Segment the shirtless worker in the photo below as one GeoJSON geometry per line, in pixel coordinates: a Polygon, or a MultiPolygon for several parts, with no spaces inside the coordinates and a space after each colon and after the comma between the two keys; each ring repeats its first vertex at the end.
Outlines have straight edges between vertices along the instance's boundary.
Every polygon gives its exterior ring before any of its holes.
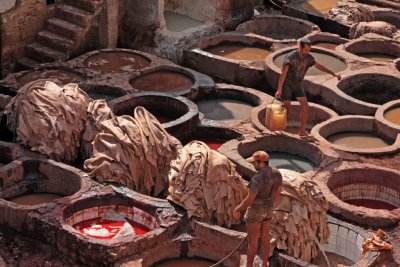
{"type": "Polygon", "coordinates": [[[239,219],[242,211],[246,210],[245,217],[248,238],[247,261],[247,267],[253,267],[254,258],[257,252],[259,238],[261,240],[263,267],[269,267],[270,235],[270,229],[273,210],[273,204],[279,200],[282,182],[282,175],[277,169],[269,167],[269,155],[264,151],[256,151],[247,161],[253,164],[258,173],[253,176],[248,186],[249,191],[246,197],[235,209],[233,214],[234,218],[239,219]]]}
{"type": "Polygon", "coordinates": [[[282,100],[289,114],[292,97],[295,97],[301,106],[299,136],[308,139],[313,137],[306,130],[306,125],[308,117],[309,107],[305,92],[302,86],[302,82],[308,69],[314,65],[319,70],[334,76],[339,80],[341,80],[341,76],[331,71],[326,67],[315,61],[314,57],[309,53],[311,49],[311,43],[309,39],[304,38],[299,41],[299,48],[289,53],[285,58],[283,65],[275,98],[282,100]]]}

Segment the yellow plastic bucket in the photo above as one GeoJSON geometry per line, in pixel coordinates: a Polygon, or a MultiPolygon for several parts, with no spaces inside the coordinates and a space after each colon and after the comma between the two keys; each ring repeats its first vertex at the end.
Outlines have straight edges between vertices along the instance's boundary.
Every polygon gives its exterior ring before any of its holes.
{"type": "Polygon", "coordinates": [[[266,111],[265,121],[265,125],[269,130],[274,131],[282,131],[286,129],[287,119],[287,110],[284,106],[280,101],[275,101],[276,99],[274,98],[271,103],[267,104],[266,111]]]}

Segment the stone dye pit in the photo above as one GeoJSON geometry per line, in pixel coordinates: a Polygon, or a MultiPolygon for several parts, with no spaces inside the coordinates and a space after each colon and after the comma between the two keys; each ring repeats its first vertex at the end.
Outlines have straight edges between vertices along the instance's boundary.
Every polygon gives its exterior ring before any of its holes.
{"type": "Polygon", "coordinates": [[[237,165],[238,172],[247,178],[250,178],[254,172],[254,167],[249,163],[245,159],[251,156],[255,151],[262,150],[268,151],[272,157],[271,165],[273,161],[278,168],[293,170],[299,172],[307,172],[315,169],[319,167],[324,166],[339,156],[336,153],[329,149],[321,149],[316,145],[291,136],[281,135],[276,135],[272,136],[266,135],[254,135],[256,136],[249,137],[242,141],[235,140],[223,145],[218,151],[225,155],[237,165]]]}
{"type": "Polygon", "coordinates": [[[0,195],[0,212],[5,216],[0,217],[1,222],[13,228],[19,229],[26,221],[27,214],[31,211],[41,207],[54,200],[73,195],[84,188],[88,188],[89,184],[87,180],[83,179],[84,174],[75,168],[49,160],[44,160],[24,158],[20,160],[16,160],[5,166],[0,171],[0,177],[2,184],[0,195]],[[64,182],[68,179],[68,183],[64,182]]]}
{"type": "MultiPolygon", "coordinates": [[[[335,112],[323,106],[313,103],[309,103],[309,115],[308,120],[305,128],[309,131],[316,125],[331,118],[338,116],[335,112]]],[[[290,110],[287,116],[287,126],[285,132],[293,134],[298,134],[300,125],[299,122],[300,108],[300,104],[296,102],[293,102],[290,110]]],[[[266,109],[263,105],[254,109],[251,117],[251,121],[254,127],[260,131],[269,131],[265,126],[265,119],[266,109]]]]}
{"type": "Polygon", "coordinates": [[[337,85],[339,89],[348,95],[354,98],[364,102],[377,105],[381,105],[393,100],[400,99],[400,78],[393,75],[382,74],[378,73],[359,73],[347,77],[341,80],[337,85]]]}
{"type": "Polygon", "coordinates": [[[172,93],[184,91],[191,89],[194,83],[192,78],[186,74],[170,70],[156,70],[136,77],[130,81],[131,86],[135,89],[142,91],[148,91],[172,93]]]}
{"type": "Polygon", "coordinates": [[[348,42],[350,40],[341,37],[337,35],[328,33],[326,32],[320,32],[318,33],[310,34],[306,37],[311,40],[312,46],[315,46],[320,47],[331,50],[335,50],[337,46],[348,42]]]}
{"type": "Polygon", "coordinates": [[[198,94],[193,96],[188,96],[191,100],[195,102],[201,114],[201,119],[209,120],[218,122],[222,125],[231,121],[244,121],[250,118],[251,112],[253,108],[262,104],[270,97],[253,89],[236,86],[233,86],[225,84],[217,84],[216,88],[209,90],[204,90],[198,94]]]}
{"type": "Polygon", "coordinates": [[[395,129],[380,130],[381,128],[377,126],[377,122],[374,117],[362,116],[355,116],[349,115],[347,116],[342,116],[330,119],[327,121],[320,124],[313,128],[312,132],[316,138],[322,142],[327,143],[332,147],[339,150],[356,153],[376,155],[387,153],[395,153],[398,149],[399,137],[395,129]]]}
{"type": "Polygon", "coordinates": [[[329,173],[320,173],[315,179],[320,186],[325,196],[331,204],[330,211],[352,221],[356,222],[361,225],[369,225],[375,227],[386,227],[394,224],[400,220],[397,216],[393,216],[400,206],[399,197],[399,172],[397,171],[373,165],[353,163],[342,163],[329,173]]]}
{"type": "Polygon", "coordinates": [[[310,33],[315,33],[320,31],[318,27],[314,24],[307,21],[286,16],[278,15],[273,16],[269,15],[264,16],[259,16],[255,19],[244,23],[240,25],[235,29],[238,31],[245,32],[249,32],[269,38],[276,40],[294,41],[297,39],[301,38],[310,33]]]}
{"type": "Polygon", "coordinates": [[[368,59],[377,62],[385,62],[392,61],[400,56],[400,44],[392,41],[388,38],[377,39],[371,38],[372,39],[364,38],[360,38],[347,43],[343,47],[344,50],[360,57],[368,59]]]}
{"type": "Polygon", "coordinates": [[[150,60],[143,56],[138,54],[119,51],[108,51],[106,52],[101,52],[92,55],[87,58],[84,63],[84,66],[89,69],[93,70],[102,74],[107,73],[118,73],[131,72],[139,70],[145,67],[150,64],[150,60]]]}
{"type": "Polygon", "coordinates": [[[187,66],[221,81],[226,81],[235,84],[252,87],[257,87],[265,80],[264,73],[264,60],[269,54],[277,49],[273,40],[258,35],[250,34],[245,34],[241,32],[226,32],[201,39],[184,49],[184,61],[187,66]]]}
{"type": "Polygon", "coordinates": [[[245,60],[249,61],[264,60],[271,52],[267,50],[261,46],[257,47],[257,46],[246,45],[242,43],[223,42],[215,46],[206,47],[205,51],[223,57],[230,59],[237,60],[245,60]]]}
{"type": "Polygon", "coordinates": [[[182,136],[187,136],[193,130],[199,119],[198,108],[193,102],[183,97],[160,93],[153,93],[146,92],[142,93],[136,93],[124,96],[109,102],[109,106],[116,116],[127,115],[133,116],[134,107],[141,106],[145,108],[156,117],[167,131],[178,138],[182,136]]]}
{"type": "Polygon", "coordinates": [[[24,72],[23,74],[17,77],[17,81],[21,87],[22,86],[30,82],[42,79],[48,80],[52,81],[61,86],[70,83],[80,83],[84,81],[84,79],[81,75],[76,73],[71,70],[61,69],[55,70],[57,69],[48,69],[50,70],[32,71],[24,72]]]}
{"type": "Polygon", "coordinates": [[[193,131],[189,136],[184,136],[180,138],[182,144],[186,144],[194,140],[202,141],[208,145],[212,149],[217,150],[225,143],[230,140],[235,139],[239,139],[243,138],[242,134],[234,130],[227,128],[223,128],[212,126],[203,125],[199,124],[193,131]]]}

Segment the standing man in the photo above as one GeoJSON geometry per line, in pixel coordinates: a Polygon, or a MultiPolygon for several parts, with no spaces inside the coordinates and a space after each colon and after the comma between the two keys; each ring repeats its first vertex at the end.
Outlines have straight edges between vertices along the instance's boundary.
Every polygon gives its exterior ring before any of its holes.
{"type": "Polygon", "coordinates": [[[308,69],[314,65],[318,69],[334,76],[339,80],[341,80],[341,76],[331,71],[319,63],[315,61],[314,57],[309,53],[311,49],[311,43],[309,39],[304,38],[299,41],[299,48],[289,53],[286,57],[283,63],[282,73],[280,74],[278,88],[274,98],[282,99],[286,108],[288,113],[290,109],[292,96],[294,96],[301,105],[299,136],[305,138],[313,138],[306,130],[306,123],[307,123],[309,107],[305,92],[302,86],[302,82],[308,69]]]}
{"type": "Polygon", "coordinates": [[[282,175],[277,169],[269,167],[269,155],[263,151],[256,151],[247,161],[253,164],[258,173],[253,176],[248,186],[249,191],[245,199],[235,208],[233,216],[238,220],[240,217],[240,213],[246,209],[245,218],[248,237],[247,263],[247,267],[253,267],[254,258],[257,252],[259,238],[261,240],[263,267],[269,267],[270,235],[270,229],[273,210],[273,204],[279,200],[281,189],[282,179],[282,175]]]}

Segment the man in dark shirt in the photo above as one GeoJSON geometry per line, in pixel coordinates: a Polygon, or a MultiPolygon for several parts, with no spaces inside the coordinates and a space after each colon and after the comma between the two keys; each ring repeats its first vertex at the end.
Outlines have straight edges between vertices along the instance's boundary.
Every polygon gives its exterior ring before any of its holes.
{"type": "Polygon", "coordinates": [[[308,117],[309,105],[303,88],[302,87],[302,82],[308,69],[314,65],[318,69],[334,76],[340,81],[341,76],[331,71],[319,63],[315,61],[314,57],[309,53],[311,50],[311,43],[309,39],[304,38],[299,41],[299,49],[290,52],[286,57],[283,63],[282,73],[280,74],[278,88],[274,98],[282,99],[287,110],[289,112],[292,97],[295,97],[301,106],[299,137],[311,138],[313,137],[305,130],[308,117]]]}
{"type": "Polygon", "coordinates": [[[251,162],[258,172],[257,174],[253,176],[248,186],[249,191],[245,199],[234,210],[234,217],[238,219],[240,218],[240,212],[247,209],[244,218],[246,222],[246,226],[248,235],[247,267],[252,267],[253,265],[254,258],[257,252],[258,242],[261,238],[263,267],[269,266],[270,234],[270,228],[273,210],[272,211],[273,206],[278,200],[281,192],[282,176],[280,172],[276,169],[268,166],[269,156],[265,151],[256,151],[247,161],[251,162]]]}

